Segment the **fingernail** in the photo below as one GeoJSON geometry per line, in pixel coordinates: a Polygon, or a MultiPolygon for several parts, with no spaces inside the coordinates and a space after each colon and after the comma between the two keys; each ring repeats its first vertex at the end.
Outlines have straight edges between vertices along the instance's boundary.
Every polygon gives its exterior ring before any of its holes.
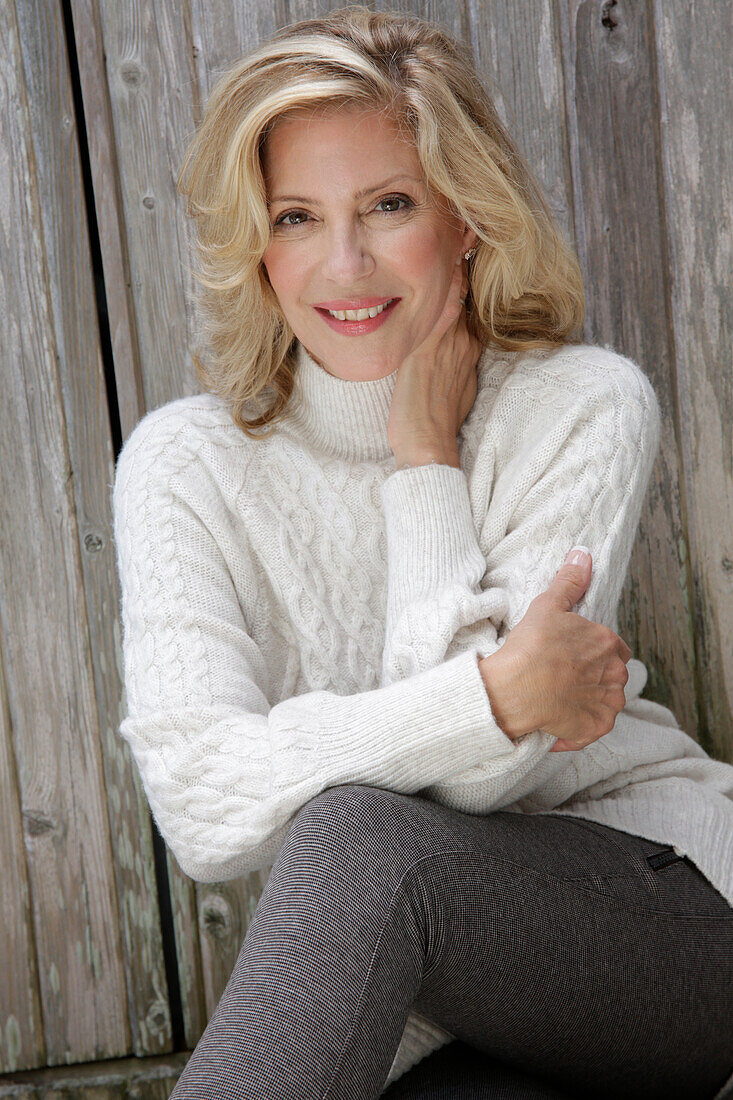
{"type": "Polygon", "coordinates": [[[571,549],[571,551],[565,556],[564,564],[582,564],[591,558],[591,552],[587,547],[579,545],[571,549]]]}

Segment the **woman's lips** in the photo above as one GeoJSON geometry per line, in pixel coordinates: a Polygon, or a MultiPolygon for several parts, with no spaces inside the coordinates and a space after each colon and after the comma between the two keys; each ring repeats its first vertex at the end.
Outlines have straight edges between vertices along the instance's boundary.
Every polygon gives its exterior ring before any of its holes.
{"type": "Polygon", "coordinates": [[[357,321],[339,320],[331,315],[326,309],[319,307],[314,307],[316,311],[326,322],[335,331],[345,335],[355,336],[372,332],[381,326],[391,314],[399,303],[400,299],[396,298],[375,317],[357,321]]]}

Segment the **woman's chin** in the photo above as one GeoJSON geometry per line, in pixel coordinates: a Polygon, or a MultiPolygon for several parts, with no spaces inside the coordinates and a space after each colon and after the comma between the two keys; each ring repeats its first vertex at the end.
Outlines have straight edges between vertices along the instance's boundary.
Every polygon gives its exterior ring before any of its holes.
{"type": "Polygon", "coordinates": [[[399,368],[399,362],[396,356],[392,355],[387,358],[378,357],[376,361],[356,357],[352,354],[339,356],[331,351],[327,353],[318,350],[314,351],[303,341],[306,350],[312,359],[328,373],[343,380],[358,381],[374,381],[382,379],[394,373],[399,368]]]}

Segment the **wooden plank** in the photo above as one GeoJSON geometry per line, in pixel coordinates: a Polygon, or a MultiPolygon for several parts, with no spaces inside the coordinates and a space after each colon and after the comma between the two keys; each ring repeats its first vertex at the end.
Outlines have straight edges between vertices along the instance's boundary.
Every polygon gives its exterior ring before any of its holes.
{"type": "Polygon", "coordinates": [[[130,292],[130,276],[119,189],[119,174],[105,69],[105,62],[98,4],[92,0],[70,0],[85,115],[85,137],[88,144],[96,218],[104,275],[106,304],[111,338],[116,394],[123,437],[127,436],[144,412],[144,404],[137,333],[130,292]]]}
{"type": "Polygon", "coordinates": [[[190,38],[188,6],[148,0],[132,5],[103,0],[99,7],[107,69],[108,88],[113,119],[120,189],[130,269],[132,297],[144,369],[142,378],[145,410],[155,408],[176,397],[198,392],[191,357],[193,331],[186,305],[187,277],[182,249],[183,203],[176,190],[177,166],[194,127],[195,77],[190,38]]]}
{"type": "MultiPolygon", "coordinates": [[[[130,1049],[117,908],[73,481],[58,366],[63,349],[56,332],[41,208],[42,190],[38,166],[44,156],[43,140],[34,148],[34,124],[29,108],[24,66],[48,65],[56,71],[61,44],[59,30],[42,18],[39,31],[21,44],[16,8],[10,0],[0,0],[3,35],[2,98],[3,156],[0,160],[1,222],[0,344],[3,358],[3,430],[0,441],[0,621],[14,756],[22,810],[47,1063],[60,1064],[125,1053],[130,1049]]],[[[82,195],[66,193],[65,202],[83,203],[82,195]]],[[[18,1025],[30,1030],[35,1020],[23,1019],[18,1025]]],[[[55,170],[62,175],[67,166],[61,161],[55,170]]],[[[68,208],[57,211],[62,224],[68,208]]]]}
{"type": "Polygon", "coordinates": [[[0,1100],[67,1100],[72,1096],[81,1100],[167,1100],[190,1055],[188,1051],[144,1059],[129,1058],[109,1061],[98,1065],[53,1068],[9,1075],[0,1079],[0,1100]]]}
{"type": "Polygon", "coordinates": [[[693,623],[683,516],[684,505],[680,498],[676,402],[670,340],[665,229],[659,203],[658,125],[653,65],[653,34],[647,5],[600,5],[593,0],[574,0],[558,6],[564,54],[566,99],[575,200],[576,238],[587,290],[587,339],[631,356],[649,376],[659,399],[663,421],[659,452],[652,474],[619,610],[619,633],[647,665],[649,676],[644,694],[671,708],[683,728],[695,738],[699,724],[693,677],[695,659],[693,623]]]}
{"type": "MultiPolygon", "coordinates": [[[[281,0],[271,4],[232,4],[218,0],[190,0],[190,21],[191,51],[196,73],[194,107],[194,119],[196,126],[200,122],[205,102],[215,82],[243,56],[273,35],[279,27],[302,16],[293,14],[293,5],[281,0]]],[[[312,5],[314,14],[327,10],[324,5],[312,5]]]]}
{"type": "Polygon", "coordinates": [[[513,0],[497,0],[489,6],[477,0],[468,0],[471,17],[471,35],[477,67],[489,91],[500,118],[517,145],[530,170],[540,185],[551,213],[569,241],[574,244],[574,225],[567,128],[565,112],[562,50],[552,0],[526,0],[520,6],[513,0]]]}
{"type": "MultiPolygon", "coordinates": [[[[77,473],[73,481],[104,763],[126,979],[132,1051],[139,1057],[171,1050],[172,1040],[149,807],[131,753],[117,731],[123,712],[122,661],[118,618],[119,598],[112,527],[110,491],[114,475],[114,459],[84,205],[77,197],[83,193],[73,103],[65,53],[59,44],[51,59],[33,69],[31,96],[38,145],[41,140],[46,154],[39,162],[51,280],[57,299],[55,311],[60,348],[59,364],[72,465],[77,473]],[[61,176],[44,169],[60,162],[68,166],[61,176]]],[[[86,132],[96,144],[95,210],[106,254],[105,283],[114,316],[110,315],[114,354],[122,356],[114,377],[128,386],[124,394],[129,417],[136,392],[133,341],[127,321],[123,263],[118,251],[119,233],[109,136],[104,134],[110,120],[93,70],[87,73],[86,132]]],[[[33,42],[42,27],[44,44],[59,32],[57,9],[35,0],[24,7],[24,39],[33,42]]],[[[101,49],[100,41],[86,42],[86,63],[90,68],[101,49]]],[[[96,12],[92,9],[80,26],[87,39],[94,34],[96,12]]]]}
{"type": "MultiPolygon", "coordinates": [[[[11,723],[3,663],[0,659],[0,837],[0,922],[4,935],[4,964],[0,973],[0,1074],[23,1067],[43,1064],[45,1053],[37,968],[33,938],[33,924],[17,773],[13,752],[11,723]]],[[[3,105],[2,83],[0,79],[0,134],[2,130],[3,105]]]]}
{"type": "MultiPolygon", "coordinates": [[[[187,302],[192,297],[184,260],[185,238],[183,204],[176,190],[176,169],[187,139],[195,130],[195,106],[199,99],[190,33],[189,5],[145,2],[133,5],[121,5],[109,0],[97,4],[105,61],[106,94],[112,119],[114,158],[118,169],[119,219],[124,228],[124,246],[130,271],[131,297],[140,351],[142,412],[199,389],[191,361],[193,320],[187,302]]],[[[180,870],[174,858],[166,852],[186,1044],[193,1049],[207,1022],[198,928],[196,886],[180,870]]],[[[129,408],[123,430],[125,438],[134,425],[129,408]]]]}
{"type": "Polygon", "coordinates": [[[679,448],[682,457],[689,563],[693,583],[697,695],[700,707],[700,740],[711,755],[733,762],[733,387],[733,303],[730,290],[733,267],[733,143],[729,110],[733,99],[733,68],[730,62],[730,44],[733,34],[733,5],[695,5],[676,0],[654,1],[656,61],[661,111],[661,184],[671,278],[668,286],[678,417],[679,448]]]}

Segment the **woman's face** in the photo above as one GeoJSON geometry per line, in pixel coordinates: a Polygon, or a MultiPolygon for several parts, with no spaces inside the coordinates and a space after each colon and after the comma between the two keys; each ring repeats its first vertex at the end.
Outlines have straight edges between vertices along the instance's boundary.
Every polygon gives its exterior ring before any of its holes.
{"type": "Polygon", "coordinates": [[[374,380],[392,373],[427,336],[443,310],[456,260],[477,241],[476,234],[452,213],[445,199],[428,189],[417,153],[385,113],[353,105],[343,108],[281,117],[275,124],[264,148],[263,165],[273,237],[262,258],[268,277],[294,335],[329,373],[347,380],[374,380]],[[376,320],[346,322],[330,317],[323,303],[334,309],[371,307],[392,299],[399,299],[376,320]]]}

